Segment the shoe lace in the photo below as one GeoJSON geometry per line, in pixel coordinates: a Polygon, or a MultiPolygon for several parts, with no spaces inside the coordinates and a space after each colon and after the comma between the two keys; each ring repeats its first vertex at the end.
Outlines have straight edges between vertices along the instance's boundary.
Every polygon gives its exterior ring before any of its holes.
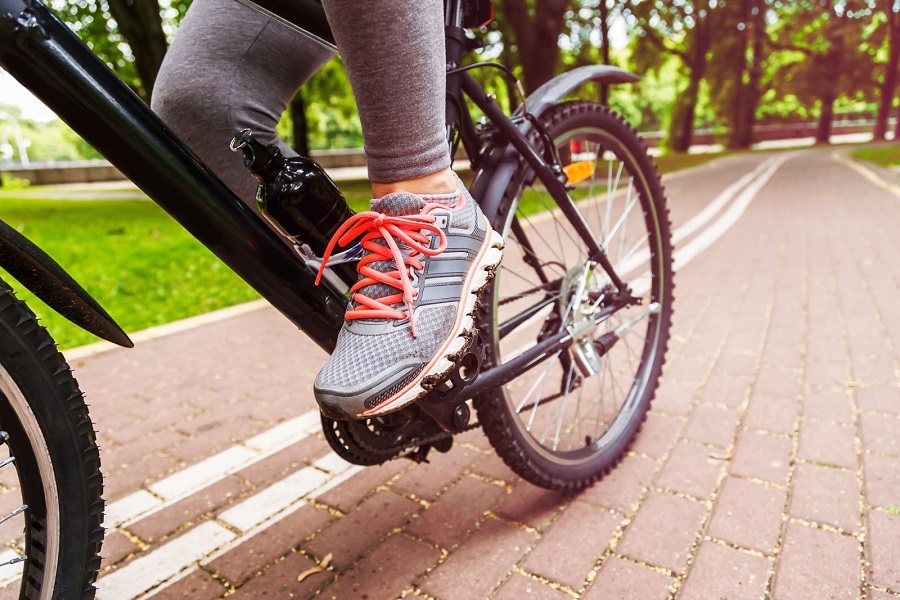
{"type": "Polygon", "coordinates": [[[354,215],[342,224],[332,237],[325,251],[316,279],[318,285],[320,281],[328,260],[335,246],[347,246],[362,234],[361,246],[370,252],[358,262],[357,270],[362,278],[348,290],[356,305],[345,313],[345,319],[409,319],[412,336],[417,336],[413,312],[413,303],[418,294],[410,280],[410,269],[423,269],[423,264],[415,255],[436,256],[445,250],[447,242],[446,236],[440,228],[434,225],[436,219],[433,215],[421,214],[393,216],[373,211],[366,211],[354,215]],[[377,283],[383,283],[399,292],[376,298],[371,298],[358,290],[377,283]],[[392,260],[398,269],[385,272],[379,271],[367,265],[384,260],[392,260]],[[431,238],[423,230],[437,234],[439,241],[436,248],[430,248],[431,238]],[[404,260],[397,240],[409,247],[410,251],[404,260]],[[393,306],[402,302],[407,312],[393,306]],[[386,245],[377,242],[383,239],[386,245]]]}

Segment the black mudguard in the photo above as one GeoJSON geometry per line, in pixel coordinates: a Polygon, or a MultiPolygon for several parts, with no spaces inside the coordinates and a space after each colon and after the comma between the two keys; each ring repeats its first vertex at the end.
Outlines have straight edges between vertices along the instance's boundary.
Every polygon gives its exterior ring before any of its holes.
{"type": "MultiPolygon", "coordinates": [[[[544,84],[529,96],[524,104],[528,112],[538,118],[546,110],[559,102],[575,89],[590,81],[606,84],[633,83],[639,81],[641,77],[622,69],[606,65],[590,65],[577,68],[559,75],[544,84]]],[[[485,214],[493,218],[516,170],[519,166],[520,154],[510,144],[505,147],[495,148],[485,160],[471,187],[474,197],[478,199],[485,214]]],[[[531,131],[532,125],[528,120],[520,121],[519,128],[526,135],[531,131]]],[[[520,106],[515,115],[520,115],[524,107],[520,106]]]]}
{"type": "Polygon", "coordinates": [[[134,345],[127,335],[105,310],[57,263],[38,247],[6,223],[0,220],[0,266],[54,310],[78,326],[99,337],[119,345],[130,348],[134,345]]]}

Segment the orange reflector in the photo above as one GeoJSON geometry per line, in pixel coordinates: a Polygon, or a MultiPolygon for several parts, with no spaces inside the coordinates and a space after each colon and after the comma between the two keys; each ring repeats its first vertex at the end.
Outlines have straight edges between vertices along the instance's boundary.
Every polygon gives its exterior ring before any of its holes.
{"type": "Polygon", "coordinates": [[[595,171],[595,165],[593,161],[578,161],[562,167],[567,175],[567,183],[573,185],[581,182],[592,176],[595,171]]]}

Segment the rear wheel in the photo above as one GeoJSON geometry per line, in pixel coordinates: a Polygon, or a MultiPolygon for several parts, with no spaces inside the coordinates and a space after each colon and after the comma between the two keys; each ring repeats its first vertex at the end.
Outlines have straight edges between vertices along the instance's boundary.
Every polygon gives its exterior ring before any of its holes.
{"type": "Polygon", "coordinates": [[[485,299],[481,331],[489,331],[488,363],[499,366],[565,328],[576,333],[571,344],[511,382],[476,399],[475,404],[483,429],[500,456],[517,474],[539,486],[571,492],[589,486],[614,466],[628,448],[639,429],[657,387],[668,342],[673,300],[670,228],[665,196],[656,170],[640,138],[623,119],[603,105],[573,101],[550,108],[540,117],[572,182],[579,181],[569,195],[628,290],[618,290],[602,267],[589,260],[585,243],[529,167],[525,164],[514,177],[494,227],[505,234],[504,258],[485,299]]]}
{"type": "Polygon", "coordinates": [[[99,552],[103,536],[101,524],[103,511],[102,480],[93,428],[85,403],[68,366],[52,340],[25,304],[15,298],[10,288],[0,280],[0,464],[0,517],[0,534],[5,545],[0,548],[0,585],[8,590],[18,590],[20,599],[71,599],[94,598],[95,592],[93,585],[100,563],[99,552]]]}

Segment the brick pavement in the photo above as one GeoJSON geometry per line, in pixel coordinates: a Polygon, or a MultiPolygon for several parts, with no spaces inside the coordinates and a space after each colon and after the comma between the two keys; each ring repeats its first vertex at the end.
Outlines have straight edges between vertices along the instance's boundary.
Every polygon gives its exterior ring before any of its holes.
{"type": "MultiPolygon", "coordinates": [[[[523,483],[502,464],[479,431],[460,435],[452,451],[422,466],[397,461],[357,472],[330,460],[326,442],[313,429],[205,486],[108,531],[99,597],[113,599],[117,572],[130,575],[129,565],[160,564],[210,531],[220,536],[207,553],[149,592],[155,598],[417,598],[426,599],[533,598],[900,598],[900,352],[900,235],[900,199],[835,159],[827,148],[791,157],[775,174],[732,229],[678,272],[672,349],[657,399],[634,449],[609,476],[576,498],[563,496],[523,483]],[[303,488],[304,500],[280,499],[272,487],[287,478],[303,488]],[[298,575],[330,556],[330,567],[299,582],[298,575]],[[261,512],[275,505],[274,519],[261,512]]],[[[271,310],[261,310],[212,325],[76,361],[75,370],[91,404],[100,439],[109,502],[122,501],[189,466],[253,444],[273,426],[315,408],[309,385],[325,356],[271,310]]],[[[720,191],[765,159],[764,155],[737,156],[668,182],[676,226],[690,220],[720,191]]]]}

